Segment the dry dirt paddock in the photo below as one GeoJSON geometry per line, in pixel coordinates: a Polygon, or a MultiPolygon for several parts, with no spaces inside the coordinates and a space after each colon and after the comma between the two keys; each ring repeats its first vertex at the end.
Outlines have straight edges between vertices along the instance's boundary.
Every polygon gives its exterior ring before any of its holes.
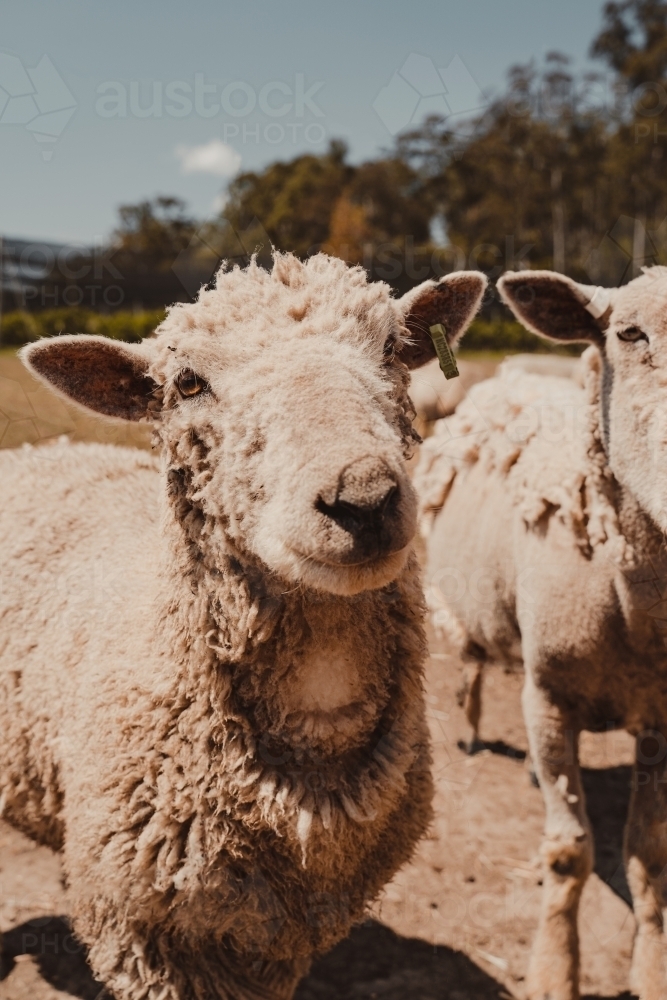
{"type": "MultiPolygon", "coordinates": [[[[385,890],[368,921],[317,963],[298,991],[298,1000],[483,1000],[524,996],[524,981],[531,938],[536,926],[541,889],[537,854],[543,817],[541,793],[531,785],[525,766],[526,739],[520,709],[520,677],[492,669],[487,673],[483,735],[487,748],[470,758],[457,745],[467,732],[454,695],[460,681],[460,664],[444,643],[431,634],[431,653],[427,673],[427,702],[433,742],[436,785],[435,823],[413,859],[385,890]]],[[[66,926],[67,904],[57,857],[0,823],[0,930],[3,934],[4,964],[0,965],[0,1000],[102,1000],[101,986],[92,979],[84,955],[66,926]]],[[[596,842],[596,868],[584,891],[580,920],[583,957],[582,993],[589,998],[621,997],[627,980],[633,924],[621,859],[622,829],[627,808],[632,742],[623,732],[583,736],[584,781],[596,842]]],[[[37,387],[13,356],[0,356],[0,448],[67,434],[77,439],[96,439],[148,447],[147,435],[142,429],[113,427],[78,413],[37,387]]],[[[478,365],[478,378],[491,373],[491,363],[478,365]]]]}

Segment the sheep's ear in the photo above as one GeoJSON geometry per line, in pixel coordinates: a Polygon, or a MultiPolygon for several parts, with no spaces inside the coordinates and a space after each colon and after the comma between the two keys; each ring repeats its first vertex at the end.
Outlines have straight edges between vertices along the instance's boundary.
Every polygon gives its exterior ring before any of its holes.
{"type": "Polygon", "coordinates": [[[563,342],[586,341],[600,343],[604,340],[604,331],[608,325],[615,290],[581,284],[564,275],[549,271],[528,271],[508,272],[498,282],[498,288],[501,298],[523,325],[532,332],[542,337],[563,342]]]}
{"type": "Polygon", "coordinates": [[[419,368],[437,355],[430,333],[430,327],[439,324],[444,327],[449,345],[453,346],[463,334],[478,311],[488,281],[481,272],[469,271],[459,271],[445,276],[437,282],[429,279],[407,293],[398,301],[411,339],[401,350],[399,357],[410,369],[419,368]]]}
{"type": "Polygon", "coordinates": [[[103,337],[80,335],[69,335],[44,339],[23,348],[20,353],[22,361],[34,375],[70,400],[106,416],[136,421],[146,417],[156,384],[147,374],[149,360],[144,346],[119,343],[103,337]]]}

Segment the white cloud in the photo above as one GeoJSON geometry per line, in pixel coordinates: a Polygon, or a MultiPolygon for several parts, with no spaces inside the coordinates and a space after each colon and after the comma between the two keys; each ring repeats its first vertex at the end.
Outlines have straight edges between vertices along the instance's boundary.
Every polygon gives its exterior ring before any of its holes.
{"type": "Polygon", "coordinates": [[[195,173],[205,173],[220,177],[231,177],[237,172],[241,164],[241,156],[235,149],[218,139],[213,139],[207,143],[197,146],[190,146],[180,145],[176,147],[175,154],[181,163],[181,169],[184,174],[195,173]]]}
{"type": "Polygon", "coordinates": [[[216,195],[211,204],[211,209],[220,214],[226,206],[229,200],[229,194],[225,191],[216,195]]]}

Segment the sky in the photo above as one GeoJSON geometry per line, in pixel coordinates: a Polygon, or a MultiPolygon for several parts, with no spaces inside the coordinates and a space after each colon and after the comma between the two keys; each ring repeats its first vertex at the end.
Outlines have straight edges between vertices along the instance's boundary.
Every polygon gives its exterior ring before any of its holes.
{"type": "Polygon", "coordinates": [[[391,147],[396,134],[431,110],[465,117],[502,89],[508,67],[559,50],[572,57],[574,69],[591,68],[586,52],[601,23],[602,0],[365,0],[133,0],[2,0],[0,18],[0,235],[89,244],[106,239],[116,223],[118,206],[158,195],[179,195],[198,219],[214,216],[223,204],[226,186],[235,173],[306,152],[323,152],[332,138],[344,138],[355,163],[391,147]]]}

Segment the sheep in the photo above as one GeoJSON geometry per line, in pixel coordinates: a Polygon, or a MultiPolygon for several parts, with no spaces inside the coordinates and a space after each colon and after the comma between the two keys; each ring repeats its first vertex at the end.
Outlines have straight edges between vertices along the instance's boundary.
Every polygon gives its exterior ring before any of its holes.
{"type": "MultiPolygon", "coordinates": [[[[475,385],[466,400],[459,405],[455,416],[436,428],[436,439],[424,446],[416,473],[416,484],[420,498],[422,535],[428,538],[436,513],[440,510],[457,473],[477,463],[482,441],[497,463],[511,466],[523,444],[523,437],[537,430],[540,416],[554,426],[557,435],[562,433],[560,411],[565,410],[569,416],[581,409],[577,385],[581,385],[583,365],[574,370],[576,382],[559,374],[537,377],[530,369],[508,357],[497,368],[495,377],[475,385]]],[[[463,661],[463,682],[456,695],[471,728],[471,736],[464,748],[472,755],[485,746],[479,735],[482,679],[485,660],[490,657],[503,662],[508,670],[522,667],[521,650],[517,641],[513,619],[504,629],[502,647],[498,647],[499,632],[493,606],[487,611],[493,620],[491,631],[494,641],[488,639],[484,647],[466,641],[455,617],[451,616],[451,602],[442,592],[466,586],[451,573],[453,567],[437,565],[427,592],[436,631],[444,632],[460,648],[463,661]]],[[[484,602],[478,592],[477,599],[484,602]]]]}
{"type": "MultiPolygon", "coordinates": [[[[423,426],[452,414],[461,403],[472,386],[489,375],[489,365],[478,361],[458,360],[459,377],[446,382],[443,378],[437,357],[412,374],[409,393],[417,415],[423,426]]],[[[527,372],[580,379],[580,370],[578,358],[539,354],[524,354],[507,355],[500,364],[506,368],[519,368],[527,372]]]]}
{"type": "Polygon", "coordinates": [[[662,909],[667,901],[667,660],[664,597],[667,568],[667,445],[667,267],[652,267],[621,289],[594,288],[549,271],[508,272],[499,282],[500,295],[529,330],[554,341],[591,343],[582,357],[586,388],[569,379],[541,376],[510,369],[472,389],[470,396],[425,444],[415,478],[423,530],[428,534],[427,579],[436,621],[458,645],[468,663],[468,709],[476,726],[482,663],[487,658],[524,666],[523,708],[531,755],[547,808],[542,852],[544,870],[542,909],[529,967],[528,994],[533,1000],[571,1000],[578,996],[579,951],[576,920],[580,894],[593,865],[593,847],[578,766],[579,731],[624,728],[636,737],[636,761],[623,851],[636,922],[630,986],[644,1000],[664,1000],[666,993],[662,909]]]}
{"type": "Polygon", "coordinates": [[[437,357],[411,374],[409,393],[418,418],[426,424],[452,414],[464,397],[467,386],[464,383],[465,370],[462,362],[458,361],[458,367],[461,372],[460,377],[445,381],[440,366],[437,357]]]}
{"type": "Polygon", "coordinates": [[[158,456],[106,445],[65,443],[1,454],[2,525],[0,790],[3,816],[36,840],[62,852],[74,930],[88,948],[92,970],[118,1000],[286,1000],[317,953],[339,940],[412,851],[429,823],[432,791],[422,686],[424,656],[423,597],[412,541],[416,525],[416,499],[404,465],[416,442],[407,392],[409,371],[435,355],[428,326],[443,322],[453,344],[473,317],[485,288],[484,276],[466,271],[423,284],[396,301],[384,283],[367,283],[365,271],[321,254],[303,263],[290,254],[275,254],[273,268],[221,269],[214,289],[202,289],[196,302],[172,307],[154,338],[134,346],[83,335],[42,340],[21,351],[29,370],[66,398],[110,418],[151,421],[158,456]]]}

